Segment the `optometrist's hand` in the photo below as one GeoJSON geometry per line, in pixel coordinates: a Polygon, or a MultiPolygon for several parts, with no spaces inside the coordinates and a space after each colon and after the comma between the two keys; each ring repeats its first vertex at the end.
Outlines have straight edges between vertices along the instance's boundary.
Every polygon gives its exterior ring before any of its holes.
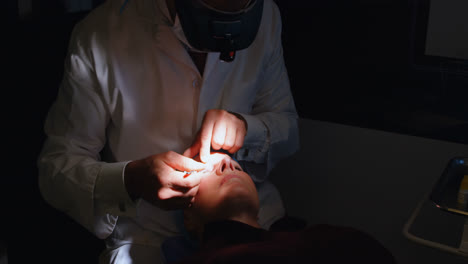
{"type": "Polygon", "coordinates": [[[201,128],[197,135],[195,142],[184,152],[184,156],[189,157],[193,157],[199,154],[202,162],[206,163],[210,154],[211,148],[218,150],[222,149],[227,151],[232,154],[238,151],[243,145],[247,130],[247,122],[239,115],[222,110],[213,109],[206,112],[203,121],[201,128]]]}
{"type": "Polygon", "coordinates": [[[205,169],[206,165],[172,151],[150,156],[144,159],[133,161],[127,164],[124,174],[124,180],[127,191],[132,199],[141,198],[165,210],[182,209],[189,206],[197,192],[201,179],[201,174],[195,173],[188,176],[184,171],[199,171],[205,169]]]}

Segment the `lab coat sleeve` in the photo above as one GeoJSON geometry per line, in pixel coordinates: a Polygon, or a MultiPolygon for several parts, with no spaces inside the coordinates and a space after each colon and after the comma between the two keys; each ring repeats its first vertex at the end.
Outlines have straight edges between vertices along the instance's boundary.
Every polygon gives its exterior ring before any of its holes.
{"type": "Polygon", "coordinates": [[[264,70],[261,78],[260,89],[256,95],[255,102],[250,113],[240,113],[246,121],[248,128],[243,147],[237,154],[236,157],[256,182],[263,182],[271,171],[279,161],[295,153],[299,148],[298,117],[290,87],[289,80],[283,57],[283,52],[281,40],[281,22],[279,10],[275,4],[271,5],[273,16],[273,24],[271,33],[273,46],[265,48],[268,50],[264,70]]]}
{"type": "Polygon", "coordinates": [[[49,111],[45,123],[44,128],[46,139],[38,159],[39,179],[39,186],[42,196],[49,204],[65,213],[100,238],[105,238],[112,232],[119,215],[135,215],[135,206],[126,191],[123,180],[123,172],[127,162],[106,163],[100,160],[100,152],[106,142],[106,127],[109,122],[110,116],[98,84],[93,67],[90,36],[82,33],[79,23],[73,31],[67,57],[65,61],[64,76],[56,99],[49,111]]]}

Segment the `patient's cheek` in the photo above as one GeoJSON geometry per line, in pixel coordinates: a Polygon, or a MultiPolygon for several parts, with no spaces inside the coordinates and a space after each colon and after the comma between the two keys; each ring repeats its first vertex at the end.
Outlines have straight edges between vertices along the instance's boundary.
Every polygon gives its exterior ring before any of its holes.
{"type": "Polygon", "coordinates": [[[213,181],[210,177],[207,177],[203,178],[199,186],[199,188],[196,196],[195,197],[195,205],[200,208],[206,207],[210,206],[213,201],[216,200],[218,189],[214,186],[213,181]]]}

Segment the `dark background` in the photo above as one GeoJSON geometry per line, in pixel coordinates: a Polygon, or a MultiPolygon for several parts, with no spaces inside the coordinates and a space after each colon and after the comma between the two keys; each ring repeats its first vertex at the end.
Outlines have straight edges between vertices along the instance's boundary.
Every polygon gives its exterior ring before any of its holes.
{"type": "MultiPolygon", "coordinates": [[[[434,67],[434,62],[424,56],[423,51],[427,5],[427,0],[349,0],[297,1],[277,0],[283,19],[283,35],[284,55],[298,112],[300,117],[333,122],[460,143],[468,144],[468,105],[465,101],[468,96],[466,68],[459,72],[434,67]]],[[[28,18],[20,19],[17,14],[17,1],[7,0],[3,11],[7,21],[2,40],[5,47],[3,55],[6,81],[3,90],[3,126],[7,149],[4,167],[2,201],[6,210],[2,210],[0,241],[7,246],[9,263],[28,263],[31,259],[48,263],[90,263],[89,256],[97,255],[104,246],[78,225],[46,204],[40,196],[37,186],[37,172],[35,163],[44,138],[42,127],[46,113],[56,94],[62,74],[62,67],[68,41],[73,25],[88,12],[66,13],[59,1],[33,1],[33,12],[28,18]]]]}

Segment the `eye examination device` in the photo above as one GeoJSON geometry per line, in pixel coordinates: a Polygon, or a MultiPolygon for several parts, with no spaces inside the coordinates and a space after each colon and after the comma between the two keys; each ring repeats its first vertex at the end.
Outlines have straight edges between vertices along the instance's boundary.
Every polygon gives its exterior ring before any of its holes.
{"type": "Polygon", "coordinates": [[[220,60],[227,62],[232,62],[235,58],[236,51],[244,49],[250,46],[255,39],[260,25],[263,9],[263,0],[251,0],[243,9],[233,12],[229,12],[216,9],[208,5],[203,0],[175,0],[176,9],[187,41],[195,48],[201,51],[208,52],[220,52],[220,60]]]}

